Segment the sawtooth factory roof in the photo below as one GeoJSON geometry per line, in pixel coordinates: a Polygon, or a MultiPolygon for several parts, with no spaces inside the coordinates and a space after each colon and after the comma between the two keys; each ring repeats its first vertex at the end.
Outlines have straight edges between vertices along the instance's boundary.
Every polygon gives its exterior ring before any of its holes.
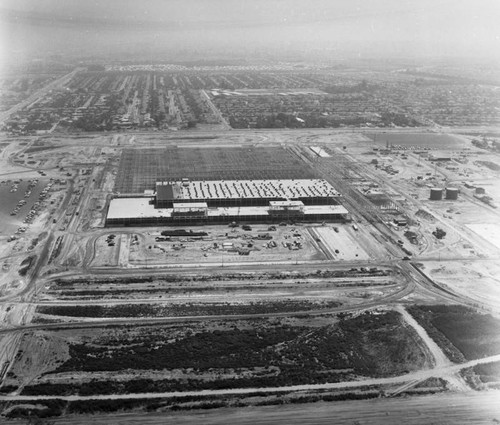
{"type": "Polygon", "coordinates": [[[196,181],[172,182],[157,182],[157,200],[199,200],[222,199],[257,198],[276,198],[291,199],[317,197],[323,198],[340,196],[338,192],[325,180],[319,179],[296,179],[294,180],[260,180],[196,181]]]}

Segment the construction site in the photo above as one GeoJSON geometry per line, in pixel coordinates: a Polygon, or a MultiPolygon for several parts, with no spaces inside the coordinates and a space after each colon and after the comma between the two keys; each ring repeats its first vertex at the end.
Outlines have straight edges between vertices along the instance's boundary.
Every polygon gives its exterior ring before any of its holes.
{"type": "Polygon", "coordinates": [[[370,131],[299,130],[268,133],[245,131],[194,133],[190,136],[131,133],[66,137],[5,137],[1,143],[2,179],[1,288],[0,404],[5,418],[49,415],[69,419],[92,413],[150,410],[172,414],[175,410],[287,404],[437,394],[466,394],[495,389],[500,383],[500,297],[498,293],[499,218],[498,154],[474,145],[478,137],[463,130],[443,135],[428,131],[370,131]]]}
{"type": "Polygon", "coordinates": [[[322,220],[335,221],[348,221],[348,211],[335,200],[340,196],[327,181],[315,180],[305,180],[213,181],[193,182],[186,178],[181,182],[160,182],[156,184],[156,190],[153,198],[115,198],[110,203],[106,220],[107,226],[119,225],[188,224],[192,225],[214,223],[251,222],[271,223],[304,221],[315,222],[322,220]]]}
{"type": "Polygon", "coordinates": [[[0,424],[13,425],[333,425],[500,425],[500,0],[421,1],[179,0],[0,0],[0,396],[0,424]]]}

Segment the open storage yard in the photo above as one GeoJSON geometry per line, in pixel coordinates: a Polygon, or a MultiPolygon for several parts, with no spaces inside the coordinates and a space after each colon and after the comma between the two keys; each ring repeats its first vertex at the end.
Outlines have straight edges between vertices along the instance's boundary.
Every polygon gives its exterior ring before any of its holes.
{"type": "Polygon", "coordinates": [[[156,241],[157,238],[162,238],[160,233],[148,235],[144,240],[131,248],[130,259],[131,264],[135,265],[147,263],[152,264],[170,263],[177,264],[187,263],[192,264],[207,262],[220,264],[245,261],[262,261],[266,262],[292,260],[296,262],[300,260],[320,260],[325,258],[318,245],[312,238],[307,229],[303,227],[279,226],[270,231],[267,225],[253,225],[250,231],[246,231],[239,228],[232,228],[221,226],[205,227],[209,236],[198,238],[168,238],[171,240],[156,241]]]}
{"type": "Polygon", "coordinates": [[[129,228],[125,234],[118,229],[80,242],[92,247],[92,258],[88,260],[90,265],[95,268],[125,266],[134,268],[180,267],[195,267],[207,264],[221,266],[242,263],[258,263],[295,264],[307,262],[323,262],[329,259],[344,261],[361,261],[382,256],[381,250],[374,250],[374,241],[368,246],[360,244],[357,233],[347,224],[283,225],[275,225],[253,224],[247,227],[243,225],[217,225],[180,229],[186,233],[182,236],[163,236],[162,232],[168,231],[177,232],[179,228],[163,227],[159,229],[129,228]],[[202,230],[203,235],[197,235],[202,230]]]}
{"type": "Polygon", "coordinates": [[[160,232],[156,233],[152,232],[130,248],[130,264],[133,265],[180,264],[214,263],[222,266],[228,263],[251,261],[256,262],[268,262],[290,260],[321,260],[325,257],[305,227],[276,226],[270,231],[267,225],[252,225],[251,230],[245,231],[241,227],[235,228],[223,226],[203,226],[207,236],[197,237],[162,237],[160,232]]]}

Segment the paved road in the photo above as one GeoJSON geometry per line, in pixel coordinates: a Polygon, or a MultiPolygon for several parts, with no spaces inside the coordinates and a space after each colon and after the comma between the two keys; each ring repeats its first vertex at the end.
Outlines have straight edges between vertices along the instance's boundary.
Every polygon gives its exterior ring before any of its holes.
{"type": "Polygon", "coordinates": [[[231,127],[227,121],[222,114],[222,113],[213,103],[209,96],[205,90],[200,90],[200,94],[204,97],[208,105],[212,111],[215,116],[219,118],[220,123],[223,127],[224,130],[231,130],[231,127]]]}
{"type": "Polygon", "coordinates": [[[64,75],[58,79],[51,82],[37,91],[33,93],[26,99],[15,105],[8,110],[0,113],[0,123],[2,123],[9,118],[9,116],[18,111],[22,109],[32,103],[36,100],[44,96],[51,90],[59,88],[63,86],[70,81],[73,76],[78,72],[85,68],[76,68],[71,72],[64,75]]]}
{"type": "MultiPolygon", "coordinates": [[[[324,136],[340,134],[365,133],[370,134],[400,133],[419,134],[442,134],[485,133],[498,132],[498,126],[456,126],[452,127],[443,128],[439,131],[429,127],[385,128],[362,127],[350,128],[324,128],[286,129],[281,128],[251,129],[232,129],[230,133],[231,138],[240,135],[247,136],[251,134],[268,136],[272,136],[277,133],[291,136],[289,140],[292,144],[294,138],[298,136],[324,136]]],[[[222,136],[226,137],[228,133],[217,129],[197,129],[193,131],[182,131],[182,132],[167,130],[162,131],[144,130],[139,129],[113,133],[123,136],[131,135],[136,136],[143,136],[162,135],[158,140],[157,145],[165,146],[165,140],[183,140],[185,143],[189,138],[194,136],[193,142],[199,144],[201,140],[205,143],[211,143],[207,138],[222,136]]],[[[85,132],[85,135],[89,137],[96,136],[103,136],[103,132],[85,132]]],[[[64,135],[68,139],[81,137],[81,135],[71,135],[64,135]]],[[[142,142],[149,144],[154,145],[149,139],[142,142]]],[[[137,145],[138,150],[145,147],[137,145]]],[[[215,140],[215,143],[220,143],[220,140],[215,140]]],[[[137,143],[141,143],[140,139],[137,143]]]]}
{"type": "Polygon", "coordinates": [[[205,411],[166,413],[138,414],[121,413],[108,415],[93,415],[89,421],[89,416],[71,416],[53,420],[56,424],[85,425],[91,423],[95,425],[173,424],[180,425],[190,424],[219,425],[299,424],[358,425],[420,425],[424,424],[457,425],[500,424],[500,391],[489,391],[480,393],[449,393],[407,398],[366,400],[362,401],[326,402],[292,405],[218,409],[210,411],[205,411]]]}

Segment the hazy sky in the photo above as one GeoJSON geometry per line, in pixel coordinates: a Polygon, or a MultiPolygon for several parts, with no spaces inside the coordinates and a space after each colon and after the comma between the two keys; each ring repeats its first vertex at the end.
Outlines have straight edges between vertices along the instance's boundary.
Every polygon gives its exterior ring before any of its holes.
{"type": "Polygon", "coordinates": [[[289,49],[295,48],[326,49],[343,54],[361,55],[454,56],[493,56],[498,58],[500,54],[500,0],[243,0],[0,0],[2,55],[4,59],[16,56],[42,55],[46,53],[90,54],[94,51],[103,52],[111,50],[131,51],[148,45],[150,49],[172,51],[238,50],[289,49]]]}

